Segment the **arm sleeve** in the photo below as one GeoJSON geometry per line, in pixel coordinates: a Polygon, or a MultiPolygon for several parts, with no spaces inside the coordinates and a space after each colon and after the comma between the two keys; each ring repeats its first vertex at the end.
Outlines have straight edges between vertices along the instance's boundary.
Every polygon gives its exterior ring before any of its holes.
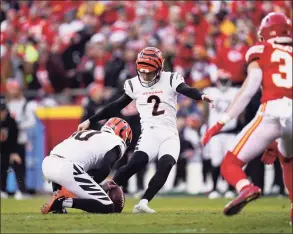
{"type": "Polygon", "coordinates": [[[89,172],[90,176],[93,176],[93,178],[97,183],[101,183],[103,180],[107,178],[107,177],[110,173],[111,169],[115,163],[120,157],[121,153],[119,146],[115,146],[114,148],[107,152],[97,168],[94,169],[89,172]]]}
{"type": "Polygon", "coordinates": [[[240,90],[237,95],[235,99],[226,112],[230,119],[237,118],[244,110],[252,98],[256,93],[260,87],[261,86],[262,78],[262,70],[259,68],[251,68],[249,69],[248,70],[248,75],[240,90]]]}
{"type": "Polygon", "coordinates": [[[202,100],[202,97],[203,93],[201,93],[198,89],[194,88],[193,88],[189,86],[185,83],[181,83],[181,85],[180,83],[176,89],[177,92],[186,96],[192,99],[197,100],[202,100]]]}
{"type": "Polygon", "coordinates": [[[111,103],[107,105],[100,111],[94,115],[89,118],[90,123],[92,123],[108,118],[115,116],[116,112],[117,113],[128,105],[133,99],[130,97],[125,93],[119,98],[111,103]]]}

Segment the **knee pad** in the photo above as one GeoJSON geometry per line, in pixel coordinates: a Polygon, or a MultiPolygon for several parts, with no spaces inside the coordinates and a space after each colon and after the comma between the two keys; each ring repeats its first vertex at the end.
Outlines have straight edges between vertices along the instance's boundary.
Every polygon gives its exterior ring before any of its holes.
{"type": "Polygon", "coordinates": [[[166,169],[171,170],[172,168],[176,163],[175,159],[170,155],[164,155],[159,159],[158,164],[158,170],[166,169]]]}

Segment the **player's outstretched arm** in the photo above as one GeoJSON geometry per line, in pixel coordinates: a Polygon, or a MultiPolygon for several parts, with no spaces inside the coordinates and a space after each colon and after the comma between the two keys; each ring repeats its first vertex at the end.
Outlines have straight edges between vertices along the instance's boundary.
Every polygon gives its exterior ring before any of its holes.
{"type": "Polygon", "coordinates": [[[209,103],[212,103],[213,100],[207,95],[199,91],[198,89],[190,87],[190,86],[185,83],[182,83],[178,85],[176,89],[177,92],[186,96],[194,100],[203,100],[209,103]]]}
{"type": "Polygon", "coordinates": [[[244,110],[258,90],[260,88],[262,80],[262,74],[263,76],[262,70],[259,66],[258,62],[254,61],[249,64],[248,69],[248,74],[246,79],[233,102],[232,103],[227,110],[224,119],[221,121],[224,125],[227,121],[228,120],[233,119],[238,117],[244,110]]]}
{"type": "Polygon", "coordinates": [[[98,167],[94,169],[89,171],[90,176],[92,176],[96,183],[100,183],[105,180],[110,173],[111,169],[115,163],[120,157],[121,153],[121,151],[118,145],[114,147],[114,148],[107,152],[99,164],[99,166],[98,167]]]}
{"type": "Polygon", "coordinates": [[[217,123],[208,130],[204,135],[202,141],[202,145],[206,145],[213,136],[220,132],[223,126],[232,119],[236,118],[242,113],[257,91],[260,88],[262,80],[262,71],[257,62],[256,61],[249,63],[248,70],[248,75],[246,79],[236,97],[233,102],[229,107],[226,112],[217,123]]]}
{"type": "Polygon", "coordinates": [[[104,107],[104,108],[94,115],[80,124],[79,123],[77,131],[85,130],[89,128],[91,124],[92,123],[105,119],[113,117],[117,114],[119,113],[119,111],[126,107],[133,99],[130,97],[125,93],[121,96],[121,97],[109,104],[104,107]]]}

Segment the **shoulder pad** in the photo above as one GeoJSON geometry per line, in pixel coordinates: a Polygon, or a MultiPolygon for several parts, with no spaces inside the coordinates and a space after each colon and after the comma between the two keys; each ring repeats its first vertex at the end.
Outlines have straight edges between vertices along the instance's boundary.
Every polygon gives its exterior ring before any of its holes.
{"type": "Polygon", "coordinates": [[[270,46],[270,44],[266,42],[261,42],[254,45],[255,46],[250,47],[246,53],[245,58],[247,63],[248,63],[256,59],[260,59],[262,56],[266,47],[269,46],[270,46]]]}

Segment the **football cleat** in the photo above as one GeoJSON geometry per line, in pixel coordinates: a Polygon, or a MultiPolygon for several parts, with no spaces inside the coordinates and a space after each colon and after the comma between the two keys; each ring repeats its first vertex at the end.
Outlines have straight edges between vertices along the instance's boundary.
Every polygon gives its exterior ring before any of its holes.
{"type": "Polygon", "coordinates": [[[261,189],[258,187],[253,185],[249,185],[241,191],[239,195],[233,200],[226,205],[224,209],[224,214],[228,216],[231,216],[237,214],[249,203],[254,200],[258,199],[261,195],[261,189]]]}
{"type": "Polygon", "coordinates": [[[76,196],[65,188],[66,187],[62,187],[61,190],[62,194],[67,198],[76,198],[76,196]]]}
{"type": "Polygon", "coordinates": [[[148,206],[149,205],[140,203],[136,205],[135,206],[133,209],[133,213],[156,213],[156,211],[148,207],[148,206]]]}
{"type": "MultiPolygon", "coordinates": [[[[48,214],[49,212],[60,213],[64,213],[63,210],[63,205],[62,207],[63,202],[66,198],[62,192],[61,190],[56,190],[58,191],[54,192],[52,199],[47,203],[44,204],[41,208],[41,213],[44,214],[48,214]]],[[[66,210],[65,211],[66,213],[66,210]]]]}

